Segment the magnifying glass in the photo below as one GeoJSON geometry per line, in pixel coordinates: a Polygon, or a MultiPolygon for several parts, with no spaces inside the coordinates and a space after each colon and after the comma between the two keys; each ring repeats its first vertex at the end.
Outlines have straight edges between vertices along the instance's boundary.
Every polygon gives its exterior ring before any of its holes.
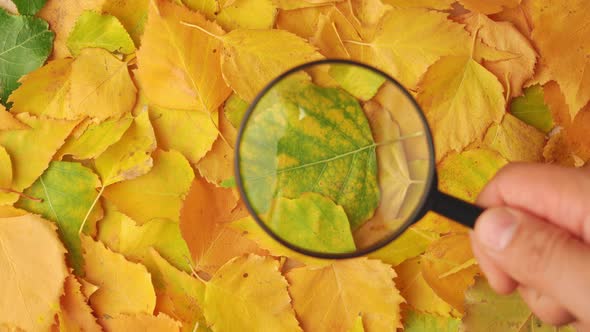
{"type": "Polygon", "coordinates": [[[429,211],[433,211],[472,228],[477,218],[482,212],[481,208],[439,191],[436,170],[433,139],[422,111],[410,93],[397,81],[381,71],[366,65],[346,60],[321,60],[302,65],[286,72],[266,86],[253,101],[243,119],[236,144],[235,166],[236,180],[241,195],[250,213],[260,226],[273,238],[289,248],[309,256],[334,259],[358,257],[379,249],[394,240],[429,211]]]}

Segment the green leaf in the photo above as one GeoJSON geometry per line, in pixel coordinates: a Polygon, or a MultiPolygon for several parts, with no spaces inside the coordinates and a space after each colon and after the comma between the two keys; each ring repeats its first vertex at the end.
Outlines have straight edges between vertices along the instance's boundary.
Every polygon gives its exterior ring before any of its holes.
{"type": "Polygon", "coordinates": [[[459,332],[460,320],[450,317],[443,317],[411,310],[406,313],[404,324],[404,332],[429,332],[433,331],[442,332],[459,332]]]}
{"type": "Polygon", "coordinates": [[[42,199],[41,202],[24,198],[20,199],[16,206],[31,212],[42,215],[43,217],[56,223],[63,241],[69,253],[68,261],[78,275],[83,271],[83,260],[79,232],[84,221],[88,219],[91,211],[95,205],[98,194],[96,188],[100,187],[100,182],[97,175],[87,168],[78,163],[54,161],[40,178],[29,188],[25,192],[28,196],[42,199]]]}
{"type": "Polygon", "coordinates": [[[549,133],[554,126],[552,115],[549,108],[545,103],[544,98],[544,93],[543,89],[539,84],[528,88],[524,91],[524,95],[513,100],[511,107],[511,112],[515,117],[545,133],[549,133]]]}
{"type": "Polygon", "coordinates": [[[85,48],[102,48],[112,52],[119,52],[125,54],[129,54],[135,52],[135,46],[130,36],[121,23],[116,17],[109,15],[105,15],[92,11],[85,11],[79,17],[74,28],[70,34],[67,41],[67,45],[72,54],[76,56],[85,48]]]}
{"type": "Polygon", "coordinates": [[[355,97],[364,101],[369,100],[374,97],[377,92],[386,80],[384,76],[373,71],[362,67],[343,64],[330,65],[329,73],[340,86],[355,97]]]}
{"type": "Polygon", "coordinates": [[[514,332],[539,332],[543,331],[566,332],[575,332],[573,328],[568,326],[559,328],[550,326],[541,322],[538,318],[534,316],[526,304],[517,292],[507,296],[498,295],[491,288],[485,279],[478,279],[472,287],[467,290],[465,300],[465,315],[463,318],[463,326],[465,331],[472,332],[486,332],[491,331],[514,332]]]}
{"type": "Polygon", "coordinates": [[[2,42],[0,45],[0,103],[5,104],[9,95],[19,86],[18,80],[24,75],[39,67],[45,62],[51,51],[54,37],[53,32],[49,31],[47,22],[39,18],[27,16],[17,16],[8,14],[5,10],[0,8],[0,39],[2,42]]]}
{"type": "Polygon", "coordinates": [[[12,1],[16,6],[20,15],[35,15],[45,4],[47,0],[12,0],[12,1]]]}
{"type": "Polygon", "coordinates": [[[225,115],[230,122],[234,128],[239,128],[241,124],[243,118],[249,106],[247,102],[240,98],[237,94],[233,93],[226,101],[224,105],[224,111],[225,115]]]}
{"type": "Polygon", "coordinates": [[[274,197],[296,198],[307,192],[320,193],[344,208],[353,230],[372,216],[379,202],[380,195],[377,180],[376,146],[366,116],[355,98],[341,89],[323,88],[310,83],[304,76],[299,75],[285,80],[263,97],[242,136],[240,160],[244,187],[255,210],[261,214],[267,212],[274,197]]]}
{"type": "Polygon", "coordinates": [[[277,198],[273,206],[271,220],[268,221],[269,227],[281,238],[301,248],[324,253],[339,253],[354,252],[356,249],[346,214],[342,208],[330,200],[316,193],[307,193],[296,199],[277,198]]]}

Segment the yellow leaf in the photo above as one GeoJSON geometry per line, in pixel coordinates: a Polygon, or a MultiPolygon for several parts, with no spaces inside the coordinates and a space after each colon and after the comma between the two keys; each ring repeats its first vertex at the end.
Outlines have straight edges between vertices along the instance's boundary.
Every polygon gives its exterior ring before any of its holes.
{"type": "Polygon", "coordinates": [[[101,241],[110,249],[125,256],[127,259],[144,264],[151,270],[149,255],[150,248],[157,250],[176,267],[186,272],[191,271],[190,258],[190,254],[187,246],[181,235],[178,223],[173,221],[165,220],[153,219],[138,227],[135,222],[125,215],[117,211],[110,202],[106,202],[106,214],[100,223],[100,230],[97,239],[101,241]]]}
{"type": "Polygon", "coordinates": [[[404,0],[384,0],[384,2],[393,6],[400,7],[418,7],[434,9],[439,10],[444,10],[451,9],[452,5],[456,0],[410,0],[412,1],[404,0]]]}
{"type": "MultiPolygon", "coordinates": [[[[101,177],[104,187],[120,181],[132,179],[145,174],[150,170],[153,164],[151,153],[156,147],[156,140],[152,126],[149,120],[148,112],[144,111],[135,118],[133,122],[120,139],[114,144],[109,147],[95,159],[95,166],[98,173],[101,177]]],[[[80,140],[77,142],[84,142],[80,140]]]]}
{"type": "Polygon", "coordinates": [[[4,147],[0,146],[0,205],[11,204],[15,202],[19,198],[9,191],[12,186],[13,177],[12,164],[10,157],[4,147]]]}
{"type": "Polygon", "coordinates": [[[85,10],[92,10],[99,11],[105,0],[90,0],[86,1],[72,0],[49,0],[37,15],[46,20],[49,24],[51,29],[55,34],[55,38],[52,58],[64,58],[71,55],[66,45],[69,34],[74,27],[77,19],[85,10]]]}
{"type": "Polygon", "coordinates": [[[216,21],[221,27],[227,31],[240,28],[249,29],[270,29],[273,27],[277,10],[273,0],[234,0],[231,5],[225,5],[216,16],[216,21]]]}
{"type": "Polygon", "coordinates": [[[0,145],[6,149],[11,158],[13,170],[13,177],[12,190],[21,191],[30,186],[43,172],[48,166],[53,156],[62,145],[65,139],[70,133],[77,123],[71,121],[57,120],[41,117],[36,117],[25,113],[16,115],[16,119],[32,128],[27,130],[16,130],[0,131],[0,145]]]}
{"type": "Polygon", "coordinates": [[[497,151],[509,161],[514,162],[520,161],[531,162],[538,162],[542,161],[543,148],[546,142],[545,135],[534,127],[528,125],[512,115],[507,113],[501,123],[492,125],[485,136],[483,144],[489,148],[497,151]]]}
{"type": "Polygon", "coordinates": [[[67,272],[64,255],[66,251],[59,240],[54,225],[47,221],[35,215],[26,215],[17,217],[0,219],[0,281],[0,294],[2,294],[0,304],[0,327],[6,324],[24,331],[47,331],[54,322],[54,317],[59,307],[59,299],[63,291],[63,287],[67,272]]]}
{"type": "Polygon", "coordinates": [[[82,132],[78,135],[72,134],[58,152],[56,156],[58,159],[66,155],[70,155],[75,159],[81,160],[84,159],[92,159],[97,157],[103,153],[108,148],[117,142],[121,140],[122,136],[126,132],[133,122],[132,116],[126,116],[120,119],[108,120],[101,123],[97,123],[91,120],[86,121],[79,126],[75,131],[83,124],[88,124],[82,132]]]}
{"type": "Polygon", "coordinates": [[[318,18],[317,28],[314,35],[310,38],[310,42],[314,45],[317,46],[321,54],[329,58],[339,58],[343,59],[350,58],[350,55],[344,44],[336,26],[329,15],[320,14],[318,18]]]}
{"type": "Polygon", "coordinates": [[[422,264],[424,263],[421,257],[415,257],[404,262],[395,268],[398,275],[395,281],[399,289],[402,296],[411,307],[421,312],[425,312],[443,316],[450,316],[453,311],[453,307],[441,299],[428,284],[425,280],[422,273],[422,264]]]}
{"type": "Polygon", "coordinates": [[[515,7],[511,8],[504,8],[502,12],[488,16],[495,21],[504,22],[509,22],[513,24],[522,34],[530,40],[532,33],[533,28],[530,16],[530,12],[529,7],[530,1],[526,0],[519,5],[515,7]]]}
{"type": "Polygon", "coordinates": [[[128,71],[127,63],[119,60],[105,50],[101,49],[83,49],[72,65],[71,74],[70,100],[72,112],[77,115],[85,115],[102,120],[113,117],[118,118],[131,110],[135,104],[137,91],[128,71]]]}
{"type": "Polygon", "coordinates": [[[98,332],[103,330],[98,324],[95,317],[93,316],[92,309],[88,306],[87,299],[81,292],[81,285],[74,275],[69,275],[66,280],[64,293],[61,299],[61,310],[58,315],[60,328],[65,331],[79,331],[98,332]]]}
{"type": "Polygon", "coordinates": [[[315,48],[299,37],[288,32],[280,30],[253,30],[237,29],[219,37],[223,43],[222,70],[225,80],[240,97],[249,102],[263,89],[265,85],[285,71],[297,65],[322,58],[315,48]]]}
{"type": "Polygon", "coordinates": [[[499,50],[519,55],[516,58],[502,61],[488,61],[484,63],[485,67],[498,77],[509,97],[517,97],[523,94],[523,84],[533,77],[537,56],[537,54],[530,41],[517,30],[512,24],[504,22],[496,22],[481,14],[471,14],[461,19],[462,22],[466,24],[466,29],[473,34],[477,33],[477,36],[487,45],[494,47],[499,50]]]}
{"type": "Polygon", "coordinates": [[[199,162],[196,166],[201,176],[205,177],[209,182],[218,185],[228,179],[233,178],[234,174],[234,146],[237,134],[237,130],[234,128],[226,117],[222,111],[219,115],[219,130],[220,134],[214,142],[210,150],[199,162]]]}
{"type": "Polygon", "coordinates": [[[59,119],[77,119],[80,114],[74,114],[71,109],[70,104],[70,98],[71,75],[73,59],[68,58],[51,61],[44,66],[24,76],[20,81],[23,84],[13,92],[9,98],[9,102],[13,102],[12,113],[27,113],[38,115],[44,114],[49,117],[59,119]]]}
{"type": "Polygon", "coordinates": [[[134,41],[136,45],[139,45],[140,38],[144,31],[144,26],[147,19],[147,15],[149,3],[150,0],[136,0],[132,1],[110,0],[103,0],[102,11],[118,18],[121,22],[134,41]]]}
{"type": "Polygon", "coordinates": [[[370,64],[384,71],[397,79],[409,89],[415,88],[420,79],[431,65],[444,56],[456,56],[469,54],[470,37],[461,25],[448,20],[446,14],[419,8],[394,8],[386,14],[379,26],[374,39],[368,43],[351,40],[344,41],[353,59],[370,64]],[[403,31],[403,33],[392,33],[392,31],[403,31]]]}
{"type": "Polygon", "coordinates": [[[149,273],[143,265],[138,264],[127,261],[124,257],[109,250],[101,242],[97,242],[83,234],[81,238],[85,264],[85,279],[99,287],[90,297],[89,301],[99,318],[100,322],[114,316],[121,314],[143,313],[152,314],[155,307],[156,298],[149,273]]]}
{"type": "Polygon", "coordinates": [[[163,313],[161,313],[156,316],[144,313],[132,314],[121,314],[116,316],[103,319],[101,322],[107,331],[133,331],[156,332],[171,332],[180,330],[181,324],[163,313]]]}
{"type": "Polygon", "coordinates": [[[206,112],[214,112],[229,95],[231,90],[227,87],[221,75],[220,56],[222,45],[221,41],[205,32],[184,25],[180,22],[202,26],[210,33],[219,35],[223,34],[223,30],[214,23],[208,21],[200,14],[166,1],[150,1],[149,15],[148,20],[142,40],[142,45],[137,54],[139,70],[137,74],[142,87],[151,103],[165,108],[206,112]]]}
{"type": "Polygon", "coordinates": [[[558,0],[534,0],[530,3],[532,22],[534,27],[532,37],[547,65],[552,79],[556,80],[564,93],[572,120],[576,115],[590,100],[590,57],[590,40],[588,36],[590,32],[590,27],[587,23],[589,19],[590,2],[583,0],[564,1],[558,0]]]}
{"type": "Polygon", "coordinates": [[[219,0],[182,0],[181,2],[191,9],[195,11],[200,13],[210,20],[214,20],[216,14],[221,10],[219,0]]]}
{"type": "Polygon", "coordinates": [[[252,255],[235,258],[228,262],[218,270],[206,287],[204,310],[205,316],[214,331],[301,331],[293,310],[287,287],[287,282],[279,271],[279,262],[271,258],[252,255]]]}
{"type": "Polygon", "coordinates": [[[440,60],[429,69],[420,85],[417,99],[424,110],[434,136],[437,160],[441,160],[446,154],[452,151],[461,151],[474,141],[482,139],[486,129],[493,123],[499,123],[505,111],[505,103],[502,86],[496,77],[479,64],[469,57],[463,56],[459,57],[446,57],[440,60]]]}
{"type": "Polygon", "coordinates": [[[503,8],[512,8],[518,6],[522,0],[459,0],[460,3],[467,9],[471,11],[478,12],[485,14],[492,14],[497,13],[503,10],[503,8]]]}
{"type": "Polygon", "coordinates": [[[172,150],[167,152],[160,150],[156,150],[153,155],[154,165],[150,172],[137,178],[111,185],[105,189],[104,196],[112,202],[120,211],[136,221],[138,225],[142,225],[154,219],[162,219],[175,222],[179,221],[179,215],[183,200],[189,189],[194,176],[193,170],[188,162],[179,152],[172,150]]]}
{"type": "MultiPolygon", "coordinates": [[[[16,119],[11,113],[6,110],[4,106],[0,104],[0,130],[11,130],[24,129],[28,129],[28,126],[25,125],[16,119]]],[[[13,92],[12,96],[16,92],[13,92]]]]}
{"type": "Polygon", "coordinates": [[[482,149],[468,150],[460,154],[450,156],[443,160],[438,167],[439,185],[440,190],[444,192],[469,202],[475,202],[478,195],[484,187],[500,169],[508,163],[498,152],[482,149]]]}
{"type": "Polygon", "coordinates": [[[448,303],[461,313],[464,313],[464,294],[468,287],[473,284],[475,276],[481,273],[472,253],[469,239],[467,234],[463,233],[457,233],[442,237],[431,245],[422,257],[422,274],[425,280],[439,297],[448,303]]]}
{"type": "Polygon", "coordinates": [[[218,136],[218,130],[216,124],[217,113],[210,113],[167,109],[154,106],[149,107],[149,114],[158,143],[159,147],[163,149],[173,149],[182,153],[191,163],[196,164],[211,150],[214,143],[218,136]]]}
{"type": "Polygon", "coordinates": [[[246,238],[236,230],[227,227],[228,223],[235,219],[232,213],[238,202],[238,198],[232,189],[219,188],[198,176],[193,182],[189,192],[182,207],[180,221],[181,232],[189,248],[197,270],[212,274],[230,259],[245,253],[252,253],[260,251],[254,242],[246,238]]]}
{"type": "Polygon", "coordinates": [[[348,331],[354,326],[355,315],[359,313],[363,316],[363,320],[372,315],[377,315],[387,328],[384,330],[392,331],[401,326],[399,306],[403,300],[395,286],[393,279],[396,275],[391,267],[378,261],[360,258],[356,259],[335,261],[332,265],[321,268],[305,267],[293,269],[286,275],[290,285],[289,289],[293,300],[293,305],[302,325],[305,330],[314,331],[348,331]]]}
{"type": "Polygon", "coordinates": [[[278,8],[285,10],[292,10],[303,9],[313,7],[317,7],[326,6],[335,3],[340,2],[345,0],[274,0],[278,8]]]}
{"type": "Polygon", "coordinates": [[[438,233],[428,230],[423,230],[415,226],[409,228],[396,239],[382,248],[374,252],[368,254],[368,257],[374,259],[379,259],[385,263],[396,266],[408,259],[419,255],[425,251],[431,243],[439,237],[438,233]]]}
{"type": "Polygon", "coordinates": [[[173,318],[182,322],[182,331],[192,331],[196,324],[200,325],[198,331],[204,330],[206,323],[203,314],[202,306],[204,302],[205,290],[205,283],[177,269],[159,255],[156,251],[152,249],[150,255],[155,269],[151,272],[157,296],[156,311],[165,313],[173,318]]]}

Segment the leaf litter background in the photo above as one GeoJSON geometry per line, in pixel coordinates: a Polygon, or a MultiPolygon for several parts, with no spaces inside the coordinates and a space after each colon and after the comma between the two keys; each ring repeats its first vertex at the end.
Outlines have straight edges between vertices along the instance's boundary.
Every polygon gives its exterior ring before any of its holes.
{"type": "Polygon", "coordinates": [[[325,261],[302,256],[274,242],[248,216],[232,183],[232,162],[237,126],[248,103],[269,80],[297,64],[321,58],[347,58],[371,64],[399,79],[412,92],[423,107],[435,136],[441,189],[471,202],[494,174],[508,162],[531,161],[582,167],[590,157],[590,25],[590,3],[582,0],[290,0],[48,0],[0,0],[0,22],[0,210],[0,330],[58,331],[394,331],[544,331],[550,328],[535,318],[517,296],[494,296],[471,253],[466,228],[431,213],[393,243],[367,257],[342,261],[325,261]]]}

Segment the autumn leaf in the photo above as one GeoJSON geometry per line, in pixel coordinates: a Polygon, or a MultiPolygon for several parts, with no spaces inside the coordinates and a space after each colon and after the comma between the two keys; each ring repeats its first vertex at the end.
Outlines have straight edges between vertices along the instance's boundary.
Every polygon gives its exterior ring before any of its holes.
{"type": "Polygon", "coordinates": [[[470,243],[467,234],[460,233],[444,236],[433,243],[422,257],[422,274],[425,280],[440,298],[447,302],[460,312],[464,312],[464,306],[463,299],[466,289],[473,284],[475,276],[481,273],[471,251],[470,243]]]}
{"type": "Polygon", "coordinates": [[[408,259],[419,255],[426,251],[429,245],[439,237],[438,233],[428,230],[423,230],[415,226],[409,228],[393,241],[380,249],[367,255],[369,258],[378,259],[393,266],[396,266],[408,259]]]}
{"type": "Polygon", "coordinates": [[[555,327],[547,325],[534,316],[526,304],[516,292],[510,295],[506,296],[499,295],[492,290],[485,279],[478,278],[474,285],[468,289],[465,295],[465,301],[466,311],[463,321],[463,329],[470,332],[497,331],[515,332],[519,331],[538,332],[549,330],[559,332],[575,332],[574,328],[569,326],[561,327],[555,327]]]}
{"type": "Polygon", "coordinates": [[[83,49],[78,57],[72,64],[70,99],[72,110],[75,114],[82,114],[102,120],[113,117],[117,118],[130,111],[135,103],[137,90],[130,76],[126,63],[119,60],[103,49],[90,48],[92,49],[83,49]],[[96,66],[95,63],[101,63],[101,66],[96,66]]]}
{"type": "Polygon", "coordinates": [[[538,162],[542,161],[543,148],[546,142],[545,135],[537,129],[526,124],[510,114],[505,114],[504,118],[500,124],[495,124],[490,127],[484,138],[483,144],[489,148],[498,152],[509,161],[514,162],[520,161],[529,162],[538,162]]]}
{"type": "Polygon", "coordinates": [[[394,330],[401,325],[399,310],[399,305],[403,300],[396,288],[393,280],[395,273],[390,267],[380,262],[363,258],[335,262],[331,265],[323,268],[304,267],[291,270],[286,276],[290,284],[289,291],[293,299],[293,305],[302,325],[305,330],[318,331],[349,331],[353,326],[356,315],[361,313],[364,321],[376,316],[388,330],[394,330]],[[312,293],[308,291],[314,289],[312,293]]]}
{"type": "Polygon", "coordinates": [[[306,193],[296,199],[289,199],[279,196],[273,203],[272,214],[263,218],[268,227],[280,238],[300,248],[322,253],[349,253],[357,250],[355,246],[347,216],[342,207],[337,205],[329,199],[316,193],[306,193]]]}
{"type": "Polygon", "coordinates": [[[29,188],[24,193],[39,200],[33,200],[26,197],[21,198],[15,205],[33,213],[40,214],[45,218],[54,222],[58,225],[60,235],[69,252],[68,261],[78,275],[82,275],[83,263],[80,240],[80,232],[92,233],[89,220],[93,220],[93,224],[101,215],[96,215],[99,211],[94,209],[98,198],[97,188],[101,186],[97,176],[89,169],[77,163],[63,162],[52,162],[49,167],[39,179],[29,188]]]}
{"type": "MultiPolygon", "coordinates": [[[[452,306],[440,298],[426,281],[422,271],[422,267],[424,263],[424,259],[419,256],[407,260],[395,268],[396,273],[398,274],[395,280],[396,284],[399,289],[401,295],[409,306],[419,312],[431,314],[444,317],[448,317],[455,312],[452,306]]],[[[407,328],[411,326],[410,322],[404,321],[404,327],[407,328]]]]}
{"type": "Polygon", "coordinates": [[[227,99],[224,105],[224,114],[227,118],[234,128],[238,129],[240,126],[243,118],[249,106],[249,104],[242,99],[236,94],[234,93],[227,99]]]}
{"type": "Polygon", "coordinates": [[[4,148],[0,145],[0,205],[9,204],[13,203],[18,199],[16,194],[11,192],[13,178],[12,163],[10,157],[4,148]]]}
{"type": "Polygon", "coordinates": [[[585,23],[589,20],[587,14],[590,9],[590,2],[579,0],[565,2],[557,0],[544,1],[540,0],[534,0],[530,2],[532,22],[534,26],[532,38],[545,62],[548,67],[551,78],[557,81],[564,94],[572,119],[590,100],[590,59],[586,56],[590,51],[590,44],[587,37],[590,32],[590,27],[585,23]]]}
{"type": "Polygon", "coordinates": [[[76,122],[50,119],[48,118],[32,116],[28,114],[18,114],[14,117],[22,123],[32,128],[28,130],[12,130],[0,131],[0,145],[6,149],[11,158],[13,170],[13,177],[12,190],[21,191],[33,184],[37,178],[41,175],[48,166],[53,156],[62,145],[76,124],[76,122]]]}
{"type": "Polygon", "coordinates": [[[497,13],[503,10],[503,8],[512,8],[518,6],[522,0],[459,0],[460,3],[466,8],[472,11],[477,12],[484,14],[492,14],[497,13]]]}
{"type": "Polygon", "coordinates": [[[59,300],[62,293],[67,273],[64,257],[66,251],[58,238],[55,227],[49,222],[35,215],[26,215],[17,217],[0,219],[0,272],[0,293],[2,297],[0,304],[0,327],[6,324],[10,327],[27,331],[36,330],[48,330],[53,323],[55,315],[59,307],[59,300]]]}
{"type": "Polygon", "coordinates": [[[46,0],[12,0],[16,6],[20,15],[35,15],[45,4],[46,0]]]}
{"type": "Polygon", "coordinates": [[[219,111],[219,122],[218,126],[219,134],[208,152],[196,165],[199,174],[205,178],[211,183],[218,185],[229,179],[234,179],[234,158],[235,152],[234,148],[237,135],[237,130],[231,124],[223,112],[219,111]]]}
{"type": "Polygon", "coordinates": [[[411,1],[403,0],[387,0],[384,2],[393,6],[400,7],[414,7],[429,8],[439,10],[445,10],[450,9],[455,1],[453,0],[415,0],[411,1]]]}
{"type": "Polygon", "coordinates": [[[141,42],[141,46],[137,54],[139,68],[137,73],[140,83],[151,103],[164,108],[198,111],[210,113],[216,111],[230,93],[229,89],[221,76],[220,54],[223,43],[209,34],[221,35],[224,31],[214,23],[208,22],[202,15],[167,1],[150,1],[149,16],[141,42]],[[181,22],[202,26],[208,33],[192,28],[182,24],[181,22]],[[177,47],[161,47],[171,42],[177,47]]]}
{"type": "Polygon", "coordinates": [[[343,207],[354,230],[372,216],[379,201],[379,190],[377,186],[375,144],[365,115],[356,99],[338,88],[323,88],[294,77],[287,80],[260,101],[256,117],[252,118],[242,136],[240,164],[244,189],[253,208],[259,214],[266,213],[272,200],[277,193],[288,198],[298,197],[304,192],[314,192],[324,195],[343,207]],[[269,153],[265,146],[276,146],[276,150],[269,153]],[[339,123],[338,128],[330,123],[339,123]]]}
{"type": "Polygon", "coordinates": [[[66,43],[72,55],[78,56],[83,48],[102,48],[107,50],[112,53],[117,52],[124,54],[129,54],[135,52],[135,46],[131,38],[123,26],[116,17],[109,15],[102,15],[93,11],[84,11],[77,20],[76,24],[70,34],[66,43]]]}
{"type": "Polygon", "coordinates": [[[229,331],[240,330],[244,325],[255,331],[302,331],[296,318],[287,289],[288,283],[278,270],[279,266],[278,262],[272,258],[253,255],[248,255],[232,259],[219,269],[206,286],[204,309],[205,316],[214,331],[229,331]]]}
{"type": "Polygon", "coordinates": [[[98,286],[97,290],[90,296],[89,301],[97,315],[101,324],[105,321],[120,314],[126,314],[143,313],[152,314],[155,307],[156,298],[149,273],[143,265],[129,262],[121,255],[114,253],[105,247],[101,242],[97,242],[88,236],[82,235],[81,239],[85,264],[84,268],[86,280],[98,286]]]}
{"type": "Polygon", "coordinates": [[[108,330],[113,331],[141,331],[150,332],[173,331],[180,331],[180,323],[166,315],[161,313],[155,316],[149,314],[141,313],[139,314],[132,315],[126,314],[121,314],[117,316],[107,318],[102,321],[102,325],[108,330]]]}
{"type": "Polygon", "coordinates": [[[102,3],[102,12],[115,16],[125,28],[135,43],[135,45],[139,45],[141,36],[144,31],[145,22],[147,21],[148,12],[149,0],[121,1],[119,0],[100,0],[102,3]]]}
{"type": "Polygon", "coordinates": [[[180,214],[180,228],[184,239],[187,243],[197,270],[201,270],[211,275],[229,260],[244,253],[254,253],[259,251],[255,243],[245,237],[239,232],[226,226],[234,219],[232,212],[238,203],[238,198],[232,189],[219,188],[198,176],[193,182],[183,204],[180,214]]]}
{"type": "Polygon", "coordinates": [[[409,332],[427,332],[431,331],[446,332],[455,332],[459,330],[460,324],[460,320],[448,317],[442,317],[434,315],[422,313],[417,311],[409,311],[404,320],[404,331],[409,332]]]}
{"type": "Polygon", "coordinates": [[[441,160],[446,154],[452,151],[461,151],[471,143],[482,137],[486,130],[491,124],[500,122],[505,111],[505,100],[503,94],[503,88],[496,77],[479,64],[469,57],[444,57],[430,68],[421,82],[417,99],[424,110],[434,136],[437,160],[441,160]]]}
{"type": "Polygon", "coordinates": [[[362,42],[351,40],[344,41],[353,59],[370,64],[384,71],[401,82],[405,86],[411,89],[416,87],[420,79],[432,64],[444,56],[457,56],[469,54],[470,37],[461,25],[448,20],[445,14],[418,8],[394,8],[385,16],[380,24],[375,36],[370,42],[362,42]],[[391,31],[404,31],[404,33],[391,33],[391,31]]]}
{"type": "Polygon", "coordinates": [[[60,307],[60,311],[58,314],[58,318],[60,329],[69,330],[73,330],[93,332],[98,332],[103,330],[98,324],[92,310],[87,303],[87,298],[81,293],[81,285],[74,275],[69,275],[65,281],[64,292],[61,299],[60,307]]]}
{"type": "Polygon", "coordinates": [[[164,219],[153,219],[142,225],[138,225],[131,219],[125,215],[117,211],[109,202],[106,206],[106,216],[100,221],[97,239],[101,241],[110,249],[125,256],[128,259],[136,262],[140,262],[150,268],[149,264],[150,248],[156,250],[176,267],[186,272],[191,272],[190,255],[187,245],[182,238],[179,226],[177,222],[164,219]]]}
{"type": "Polygon", "coordinates": [[[24,129],[28,129],[29,127],[18,120],[14,117],[14,115],[7,111],[4,106],[0,104],[0,130],[9,130],[24,129]]]}
{"type": "Polygon", "coordinates": [[[224,1],[226,2],[215,16],[215,21],[226,31],[232,30],[240,28],[247,29],[271,29],[274,24],[277,9],[274,1],[270,0],[236,0],[232,1],[224,1]],[[244,15],[244,13],[248,13],[248,15],[244,15]]]}
{"type": "Polygon", "coordinates": [[[545,134],[549,133],[554,126],[554,123],[551,112],[546,104],[544,100],[544,93],[543,88],[539,85],[535,85],[524,90],[524,95],[513,100],[510,109],[510,113],[514,116],[527,124],[536,128],[545,134]]]}

